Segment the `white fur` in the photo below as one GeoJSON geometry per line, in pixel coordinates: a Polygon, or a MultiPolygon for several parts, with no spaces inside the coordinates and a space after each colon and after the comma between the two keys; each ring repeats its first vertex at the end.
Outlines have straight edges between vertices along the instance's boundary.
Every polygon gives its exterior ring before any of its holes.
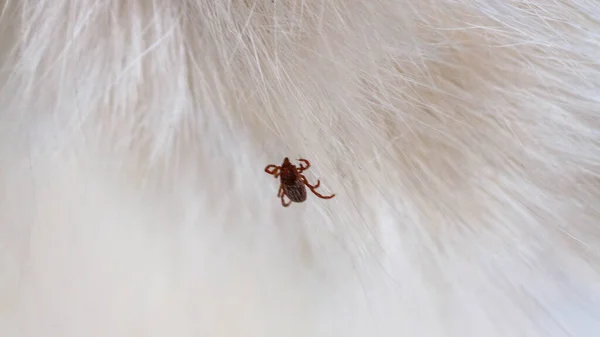
{"type": "Polygon", "coordinates": [[[593,1],[322,0],[318,1],[246,0],[4,0],[0,20],[0,269],[0,337],[190,336],[497,337],[600,336],[600,7],[593,1]],[[334,199],[322,200],[309,193],[307,202],[283,208],[277,196],[278,182],[262,170],[269,164],[280,164],[284,157],[310,159],[309,182],[321,179],[322,193],[337,193],[334,199]]]}

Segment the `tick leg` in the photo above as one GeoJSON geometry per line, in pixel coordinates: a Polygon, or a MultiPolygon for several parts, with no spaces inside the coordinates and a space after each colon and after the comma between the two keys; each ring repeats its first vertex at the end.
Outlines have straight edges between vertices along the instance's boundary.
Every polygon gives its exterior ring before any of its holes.
{"type": "Polygon", "coordinates": [[[318,180],[316,185],[313,186],[308,183],[307,179],[303,176],[301,176],[301,178],[306,186],[317,196],[320,198],[325,199],[330,199],[334,197],[336,195],[334,194],[333,194],[329,196],[324,196],[316,191],[315,189],[320,185],[320,180],[318,180]]]}
{"type": "Polygon", "coordinates": [[[320,185],[320,180],[317,180],[317,183],[314,185],[310,185],[307,180],[308,179],[304,178],[304,182],[308,187],[315,188],[315,189],[319,187],[320,185]]]}
{"type": "Polygon", "coordinates": [[[316,191],[314,188],[309,186],[309,188],[314,194],[320,198],[325,199],[330,199],[334,197],[336,195],[334,194],[333,194],[329,196],[325,196],[316,191]]]}
{"type": "Polygon", "coordinates": [[[298,168],[299,173],[300,173],[306,170],[310,167],[310,162],[308,160],[300,158],[298,161],[306,164],[306,166],[303,166],[301,163],[299,170],[298,168]]]}
{"type": "Polygon", "coordinates": [[[283,186],[280,185],[279,191],[278,192],[277,197],[281,197],[283,194],[283,186]]]}
{"type": "Polygon", "coordinates": [[[308,181],[306,177],[303,175],[301,175],[301,179],[303,180],[304,184],[310,188],[315,188],[315,189],[319,187],[320,185],[320,180],[317,180],[317,183],[315,185],[311,185],[308,181]]]}
{"type": "Polygon", "coordinates": [[[280,167],[276,165],[269,165],[265,168],[265,172],[272,175],[275,175],[276,178],[279,175],[280,167]]]}
{"type": "Polygon", "coordinates": [[[287,203],[285,203],[284,196],[286,196],[282,193],[280,197],[281,197],[282,206],[284,207],[288,207],[291,203],[291,201],[290,201],[287,203]]]}

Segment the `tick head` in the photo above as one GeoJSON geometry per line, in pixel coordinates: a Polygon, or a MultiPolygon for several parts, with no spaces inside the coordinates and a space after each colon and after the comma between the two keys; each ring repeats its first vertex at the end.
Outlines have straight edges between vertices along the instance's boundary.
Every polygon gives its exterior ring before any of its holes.
{"type": "Polygon", "coordinates": [[[281,164],[281,169],[280,174],[282,178],[282,179],[287,180],[295,179],[295,174],[296,170],[294,165],[289,161],[288,157],[285,157],[282,166],[281,164]]]}
{"type": "Polygon", "coordinates": [[[282,165],[281,166],[280,174],[281,180],[283,184],[291,184],[295,183],[297,179],[297,175],[296,173],[297,171],[294,165],[290,162],[288,157],[285,157],[282,165]]]}

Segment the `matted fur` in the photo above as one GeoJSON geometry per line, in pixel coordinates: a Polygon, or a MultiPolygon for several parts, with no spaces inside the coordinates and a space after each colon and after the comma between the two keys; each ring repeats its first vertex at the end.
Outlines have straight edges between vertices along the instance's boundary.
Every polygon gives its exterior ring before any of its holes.
{"type": "Polygon", "coordinates": [[[563,336],[590,337],[600,335],[600,7],[593,1],[535,1],[351,0],[309,1],[253,0],[3,0],[0,21],[1,80],[0,115],[0,333],[2,337],[239,336],[408,337],[563,336]],[[283,209],[277,196],[278,182],[262,171],[267,164],[280,164],[284,157],[310,159],[309,181],[320,178],[323,193],[337,193],[333,200],[321,200],[309,194],[308,201],[283,209]]]}

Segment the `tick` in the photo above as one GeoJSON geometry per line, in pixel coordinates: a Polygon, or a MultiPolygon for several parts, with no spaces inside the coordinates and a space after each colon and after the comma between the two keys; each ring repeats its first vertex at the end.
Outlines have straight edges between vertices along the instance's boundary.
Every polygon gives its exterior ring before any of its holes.
{"type": "Polygon", "coordinates": [[[316,191],[320,184],[320,180],[319,179],[315,185],[311,185],[302,173],[310,167],[310,162],[305,159],[298,159],[298,161],[305,164],[304,167],[301,163],[299,167],[292,164],[286,156],[281,166],[273,165],[269,165],[265,168],[265,172],[274,176],[274,178],[280,178],[280,186],[277,196],[281,198],[282,206],[287,207],[293,202],[300,203],[306,201],[307,195],[305,184],[317,197],[324,199],[330,199],[336,195],[324,196],[316,191]],[[287,204],[284,200],[284,196],[288,197],[290,201],[287,204]]]}

